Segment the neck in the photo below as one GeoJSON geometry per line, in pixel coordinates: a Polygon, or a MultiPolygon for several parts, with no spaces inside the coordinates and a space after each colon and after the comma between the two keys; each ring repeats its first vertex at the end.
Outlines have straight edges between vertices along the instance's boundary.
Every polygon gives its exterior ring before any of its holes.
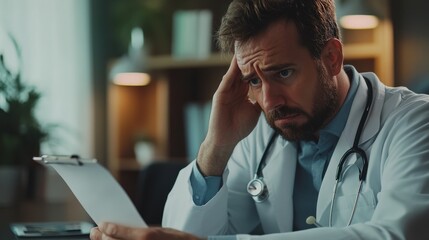
{"type": "Polygon", "coordinates": [[[337,81],[337,86],[338,100],[338,104],[337,111],[341,108],[344,103],[347,96],[348,92],[350,88],[350,80],[343,68],[337,76],[336,75],[337,81]]]}
{"type": "MultiPolygon", "coordinates": [[[[340,73],[334,77],[337,85],[337,94],[338,100],[336,108],[333,114],[324,122],[323,126],[326,126],[336,115],[343,105],[346,99],[348,92],[350,89],[350,80],[344,69],[341,69],[340,73]]],[[[318,141],[320,135],[319,131],[314,134],[314,141],[318,141]]]]}

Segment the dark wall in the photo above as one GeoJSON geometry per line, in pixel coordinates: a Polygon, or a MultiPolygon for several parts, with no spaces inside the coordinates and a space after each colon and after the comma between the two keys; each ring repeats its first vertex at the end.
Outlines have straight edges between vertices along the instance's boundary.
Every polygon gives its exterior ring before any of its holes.
{"type": "Polygon", "coordinates": [[[391,0],[392,15],[394,30],[395,73],[395,79],[396,85],[414,85],[416,81],[429,81],[429,16],[428,12],[429,6],[429,1],[425,0],[391,0]]]}

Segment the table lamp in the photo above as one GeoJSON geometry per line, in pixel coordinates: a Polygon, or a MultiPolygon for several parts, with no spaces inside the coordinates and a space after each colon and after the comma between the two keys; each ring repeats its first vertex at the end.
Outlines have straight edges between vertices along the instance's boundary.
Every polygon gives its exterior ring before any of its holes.
{"type": "Polygon", "coordinates": [[[385,17],[386,2],[381,0],[374,1],[364,0],[336,0],[336,9],[337,17],[339,21],[341,27],[347,29],[371,29],[377,27],[381,18],[385,17]]]}
{"type": "Polygon", "coordinates": [[[130,86],[144,86],[150,84],[150,75],[146,71],[147,57],[146,50],[144,47],[144,36],[142,28],[134,27],[131,32],[131,39],[127,54],[123,56],[113,64],[109,74],[109,78],[117,85],[130,86]]]}

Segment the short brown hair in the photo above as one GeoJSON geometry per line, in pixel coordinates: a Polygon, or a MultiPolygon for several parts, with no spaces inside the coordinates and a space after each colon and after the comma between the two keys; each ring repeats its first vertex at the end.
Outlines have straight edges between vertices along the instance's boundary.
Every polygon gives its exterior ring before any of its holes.
{"type": "Polygon", "coordinates": [[[221,50],[225,52],[233,52],[235,40],[242,44],[268,27],[268,25],[278,20],[292,21],[296,24],[302,45],[308,49],[314,58],[319,58],[322,50],[326,42],[332,38],[340,38],[339,29],[336,21],[334,0],[233,0],[222,20],[217,36],[218,44],[221,50]]]}

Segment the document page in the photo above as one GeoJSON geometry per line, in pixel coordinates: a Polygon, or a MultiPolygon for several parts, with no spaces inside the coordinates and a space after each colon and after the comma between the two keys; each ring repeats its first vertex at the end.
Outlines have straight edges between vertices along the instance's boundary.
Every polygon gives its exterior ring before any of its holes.
{"type": "Polygon", "coordinates": [[[97,163],[84,163],[83,165],[71,164],[54,164],[45,164],[54,168],[64,180],[93,221],[98,225],[102,222],[111,222],[134,227],[147,227],[147,225],[141,217],[136,208],[124,190],[108,171],[102,166],[97,163]]]}

